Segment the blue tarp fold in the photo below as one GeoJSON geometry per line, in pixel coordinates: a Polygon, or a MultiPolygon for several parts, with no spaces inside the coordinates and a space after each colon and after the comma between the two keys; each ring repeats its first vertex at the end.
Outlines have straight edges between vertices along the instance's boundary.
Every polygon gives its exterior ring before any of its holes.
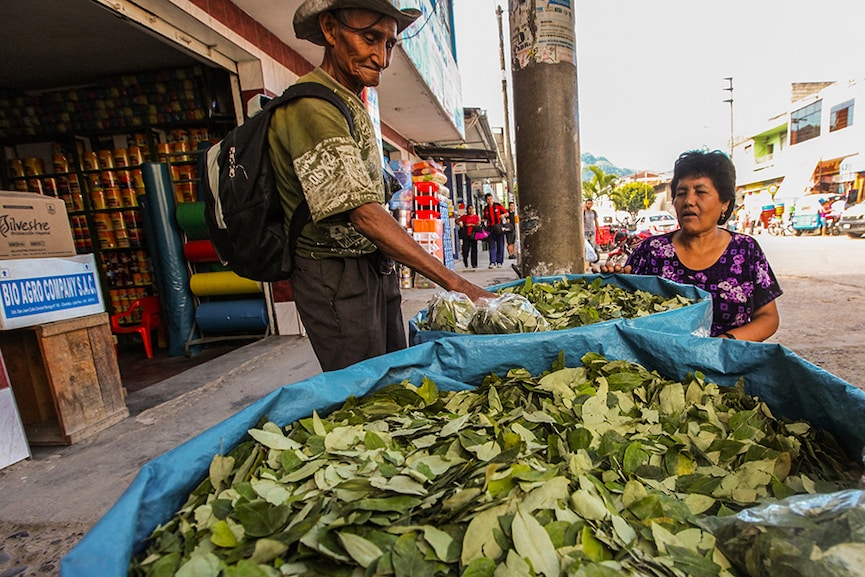
{"type": "Polygon", "coordinates": [[[145,465],[121,498],[61,562],[62,577],[120,577],[126,575],[131,556],[143,549],[146,538],[159,523],[167,521],[185,501],[190,491],[206,476],[213,455],[227,452],[246,437],[246,432],[265,416],[281,426],[310,415],[314,409],[325,415],[351,395],[359,396],[377,388],[407,379],[419,385],[423,376],[431,377],[442,390],[461,389],[480,382],[490,371],[502,374],[514,367],[526,367],[533,375],[549,369],[563,350],[567,366],[578,366],[585,352],[597,352],[611,359],[623,359],[636,362],[667,377],[681,380],[687,373],[699,370],[719,385],[731,385],[744,376],[747,391],[766,401],[776,416],[807,419],[816,426],[825,428],[834,434],[852,457],[860,455],[865,439],[865,392],[802,359],[781,345],[701,337],[688,334],[670,334],[622,324],[604,323],[578,330],[558,331],[555,338],[538,338],[538,334],[494,335],[442,339],[365,361],[345,369],[323,374],[279,389],[207,431],[145,465]]]}
{"type": "MultiPolygon", "coordinates": [[[[632,319],[607,320],[601,323],[568,329],[564,331],[581,331],[598,324],[619,323],[640,328],[671,333],[692,333],[699,336],[708,336],[711,328],[712,316],[711,294],[692,285],[680,284],[655,276],[615,274],[570,274],[566,275],[539,277],[532,277],[532,282],[538,284],[552,284],[563,279],[571,281],[582,279],[591,284],[599,277],[603,286],[613,285],[632,292],[640,290],[668,298],[678,295],[694,300],[695,304],[682,308],[632,319]]],[[[472,337],[477,336],[445,331],[420,330],[420,324],[427,319],[427,310],[422,310],[413,318],[409,320],[409,342],[413,345],[449,337],[472,337]]],[[[523,284],[526,280],[518,280],[493,286],[488,288],[491,292],[506,288],[517,287],[523,284]]],[[[536,338],[556,339],[563,331],[549,331],[542,333],[535,333],[536,338]]]]}

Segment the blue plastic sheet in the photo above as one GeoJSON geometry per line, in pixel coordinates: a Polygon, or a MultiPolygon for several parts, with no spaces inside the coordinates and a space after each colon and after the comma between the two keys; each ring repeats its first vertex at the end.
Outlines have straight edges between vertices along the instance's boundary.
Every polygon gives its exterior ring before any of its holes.
{"type": "Polygon", "coordinates": [[[175,219],[176,201],[167,164],[147,162],[142,168],[146,194],[140,197],[143,210],[145,229],[163,308],[167,317],[168,352],[170,356],[183,356],[186,352],[185,344],[194,326],[194,305],[193,296],[189,288],[189,274],[183,250],[183,239],[175,219]]]}
{"type": "Polygon", "coordinates": [[[230,450],[246,437],[246,432],[265,416],[282,426],[309,415],[314,410],[326,415],[351,395],[359,396],[377,388],[407,379],[417,384],[427,375],[443,390],[463,389],[479,382],[492,371],[501,374],[514,367],[526,367],[533,375],[549,369],[562,350],[567,366],[578,366],[585,352],[597,352],[611,359],[623,359],[636,362],[669,378],[682,379],[688,372],[703,371],[710,380],[722,385],[732,385],[744,375],[748,392],[766,401],[776,416],[806,420],[833,433],[852,457],[860,455],[865,439],[865,393],[799,357],[781,345],[663,333],[621,324],[603,323],[578,331],[559,331],[556,339],[538,338],[537,334],[510,335],[505,348],[500,335],[486,335],[463,339],[443,339],[374,358],[339,371],[329,372],[277,390],[216,426],[145,465],[119,501],[60,563],[63,577],[125,577],[131,556],[144,548],[145,540],[159,523],[167,521],[185,501],[190,491],[206,476],[213,455],[230,450]]]}
{"type": "MultiPolygon", "coordinates": [[[[698,336],[709,336],[711,327],[712,317],[711,294],[692,285],[680,284],[655,276],[617,274],[613,275],[587,274],[578,274],[564,275],[532,278],[532,283],[545,284],[552,284],[563,279],[570,280],[584,279],[588,284],[601,277],[602,286],[613,285],[632,292],[642,290],[668,298],[680,295],[695,301],[693,305],[638,318],[610,320],[592,325],[542,333],[535,333],[538,338],[557,339],[562,332],[579,331],[602,324],[619,323],[640,328],[678,334],[692,333],[698,336]]],[[[475,337],[476,335],[443,331],[422,330],[419,325],[427,319],[427,310],[422,310],[413,318],[409,320],[409,342],[413,345],[449,337],[475,337]]],[[[505,288],[515,287],[524,284],[524,279],[492,286],[487,289],[493,292],[505,288]]],[[[499,335],[500,338],[510,339],[512,335],[499,335]]]]}

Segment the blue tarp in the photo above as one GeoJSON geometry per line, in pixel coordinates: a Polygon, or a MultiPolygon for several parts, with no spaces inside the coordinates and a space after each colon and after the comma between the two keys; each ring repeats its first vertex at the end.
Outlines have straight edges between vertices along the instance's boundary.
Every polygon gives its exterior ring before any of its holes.
{"type": "Polygon", "coordinates": [[[206,475],[213,455],[231,450],[264,415],[281,426],[310,415],[314,409],[325,415],[351,395],[360,396],[376,388],[407,379],[419,385],[423,376],[431,377],[442,390],[462,389],[479,382],[492,371],[501,374],[514,367],[526,367],[533,375],[549,369],[562,350],[567,366],[579,366],[582,355],[592,350],[612,359],[623,359],[638,363],[669,378],[679,379],[698,369],[719,385],[732,385],[744,375],[747,391],[766,401],[775,415],[808,421],[833,433],[852,457],[859,455],[865,442],[865,393],[806,361],[780,345],[655,332],[623,324],[602,323],[577,331],[559,331],[556,339],[538,338],[537,334],[508,335],[505,348],[502,335],[484,335],[461,339],[442,339],[378,357],[281,388],[200,435],[144,465],[123,496],[61,562],[62,577],[125,577],[132,554],[143,550],[145,541],[157,524],[169,520],[206,475]]]}
{"type": "MultiPolygon", "coordinates": [[[[590,284],[599,277],[603,286],[614,285],[631,292],[642,290],[667,298],[678,295],[694,300],[695,304],[685,307],[637,318],[610,320],[597,324],[619,323],[640,328],[671,333],[692,333],[699,336],[708,336],[711,328],[712,316],[711,294],[692,285],[676,283],[653,275],[649,276],[618,274],[570,274],[566,275],[539,277],[532,277],[532,282],[538,284],[552,284],[563,279],[571,281],[582,279],[590,284]]],[[[474,337],[474,335],[444,331],[420,330],[419,325],[427,319],[427,310],[422,310],[414,318],[409,320],[409,342],[413,345],[448,337],[474,337]]],[[[517,287],[523,284],[526,280],[518,280],[493,286],[488,288],[491,292],[506,288],[517,287]]],[[[563,331],[551,331],[546,333],[535,333],[538,338],[557,339],[563,331]]],[[[564,330],[567,331],[581,331],[596,324],[564,330]]]]}

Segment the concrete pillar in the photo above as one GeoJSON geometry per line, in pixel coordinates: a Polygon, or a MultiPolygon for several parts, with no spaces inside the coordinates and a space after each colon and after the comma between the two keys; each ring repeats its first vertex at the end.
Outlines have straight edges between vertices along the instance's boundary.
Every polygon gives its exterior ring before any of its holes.
{"type": "Polygon", "coordinates": [[[585,270],[577,93],[575,21],[573,2],[558,0],[510,0],[509,8],[514,101],[515,141],[519,193],[522,242],[521,271],[523,275],[541,276],[565,273],[581,273],[585,270]]]}

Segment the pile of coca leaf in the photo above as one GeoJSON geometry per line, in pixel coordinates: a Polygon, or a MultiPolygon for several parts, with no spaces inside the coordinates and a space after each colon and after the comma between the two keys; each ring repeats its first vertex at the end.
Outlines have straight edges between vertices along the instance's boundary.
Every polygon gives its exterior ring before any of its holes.
{"type": "Polygon", "coordinates": [[[610,320],[635,318],[676,309],[693,304],[693,300],[681,295],[667,297],[640,290],[631,291],[613,284],[603,285],[601,277],[589,282],[582,278],[562,278],[551,283],[534,282],[529,276],[521,285],[500,289],[498,299],[482,300],[476,305],[460,293],[446,293],[433,298],[428,306],[426,320],[419,323],[420,329],[477,334],[503,334],[568,329],[610,320]]]}
{"type": "Polygon", "coordinates": [[[326,418],[315,413],[284,428],[265,422],[228,455],[214,457],[209,474],[174,517],[154,531],[145,551],[131,562],[131,576],[270,577],[297,575],[361,575],[499,577],[514,575],[573,576],[719,577],[739,574],[716,546],[715,536],[700,521],[708,516],[729,515],[767,500],[805,493],[827,493],[855,486],[860,473],[831,436],[804,423],[774,418],[765,404],[744,393],[742,386],[726,388],[707,382],[699,372],[677,383],[627,361],[612,361],[592,352],[583,356],[581,367],[566,368],[561,357],[551,371],[534,377],[526,369],[513,369],[504,376],[490,375],[476,389],[441,393],[430,380],[392,385],[361,398],[351,398],[326,418]]]}

